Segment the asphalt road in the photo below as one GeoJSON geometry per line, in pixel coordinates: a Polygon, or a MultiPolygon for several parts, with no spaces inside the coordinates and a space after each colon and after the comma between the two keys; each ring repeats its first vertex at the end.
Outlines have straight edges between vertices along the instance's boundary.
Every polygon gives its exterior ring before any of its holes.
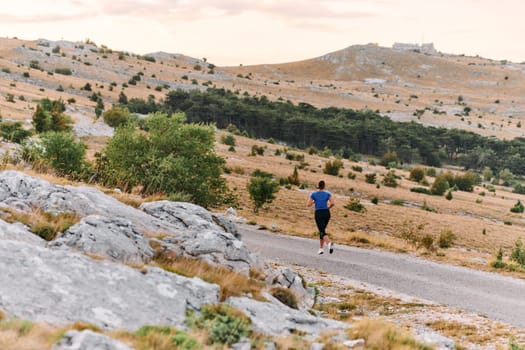
{"type": "Polygon", "coordinates": [[[238,228],[242,235],[242,241],[252,250],[267,259],[310,267],[332,274],[364,282],[387,289],[486,316],[491,319],[505,322],[525,329],[525,281],[495,274],[466,268],[432,262],[402,254],[390,253],[347,246],[335,245],[334,254],[330,255],[325,248],[325,255],[317,255],[318,240],[276,234],[260,230],[248,225],[239,225],[238,228]]]}

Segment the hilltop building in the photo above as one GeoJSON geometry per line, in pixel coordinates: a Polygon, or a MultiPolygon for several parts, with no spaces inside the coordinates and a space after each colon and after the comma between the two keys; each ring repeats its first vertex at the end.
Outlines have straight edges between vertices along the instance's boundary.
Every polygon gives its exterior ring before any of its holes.
{"type": "Polygon", "coordinates": [[[422,53],[431,54],[436,54],[437,52],[435,48],[433,43],[425,43],[419,44],[405,43],[396,43],[398,42],[394,43],[392,47],[394,50],[403,51],[417,51],[422,53]]]}

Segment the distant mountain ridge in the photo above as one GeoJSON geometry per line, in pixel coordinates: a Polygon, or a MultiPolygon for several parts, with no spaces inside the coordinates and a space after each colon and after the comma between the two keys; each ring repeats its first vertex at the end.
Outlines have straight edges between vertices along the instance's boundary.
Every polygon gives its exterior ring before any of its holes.
{"type": "Polygon", "coordinates": [[[523,94],[525,90],[525,65],[476,57],[445,54],[432,51],[433,47],[413,44],[397,44],[392,48],[382,47],[375,44],[355,45],[314,58],[288,63],[230,67],[218,67],[204,58],[197,58],[160,51],[142,55],[119,51],[91,42],[52,41],[44,39],[29,41],[0,38],[0,110],[0,114],[5,118],[28,121],[38,99],[45,97],[76,101],[70,107],[89,118],[94,118],[94,104],[89,98],[94,92],[100,94],[106,106],[117,103],[121,92],[131,97],[163,99],[169,89],[204,89],[213,86],[251,95],[308,103],[318,107],[332,106],[356,109],[370,109],[400,121],[414,121],[427,125],[464,129],[485,135],[507,138],[525,136],[519,121],[525,117],[523,94]],[[92,86],[91,92],[82,88],[88,83],[92,86]],[[70,70],[70,75],[59,74],[70,70]]]}

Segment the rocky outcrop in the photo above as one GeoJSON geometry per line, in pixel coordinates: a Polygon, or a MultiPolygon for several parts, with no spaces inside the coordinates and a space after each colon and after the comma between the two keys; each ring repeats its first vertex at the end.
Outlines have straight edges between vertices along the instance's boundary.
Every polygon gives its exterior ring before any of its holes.
{"type": "MultiPolygon", "coordinates": [[[[158,242],[161,249],[180,255],[204,260],[215,265],[226,266],[240,272],[247,273],[251,269],[261,269],[265,266],[260,258],[249,251],[239,238],[236,226],[231,220],[211,213],[202,207],[187,203],[163,201],[148,203],[141,206],[141,210],[129,206],[93,187],[83,186],[76,187],[52,184],[44,180],[16,171],[5,171],[0,173],[0,205],[27,212],[36,208],[56,214],[63,212],[73,212],[82,218],[91,215],[100,215],[114,220],[123,219],[132,223],[136,231],[153,236],[162,235],[162,240],[158,242]]],[[[88,245],[86,239],[82,242],[77,240],[77,248],[88,245]]],[[[97,249],[91,253],[100,252],[100,248],[90,244],[91,248],[97,249]]],[[[112,224],[104,230],[111,231],[116,226],[112,224]]],[[[111,235],[122,236],[120,232],[113,232],[111,235]]],[[[117,249],[109,248],[113,255],[117,249]]]]}
{"type": "Polygon", "coordinates": [[[52,348],[52,350],[131,350],[133,349],[123,343],[99,333],[97,333],[89,330],[79,331],[72,330],[65,333],[64,337],[56,344],[52,348]]]}
{"type": "Polygon", "coordinates": [[[71,247],[83,253],[88,253],[127,263],[140,264],[147,262],[153,257],[154,251],[149,245],[148,239],[143,236],[130,221],[119,218],[110,218],[93,214],[82,219],[79,223],[75,224],[49,244],[50,247],[58,248],[63,247],[71,247]]]}
{"type": "Polygon", "coordinates": [[[2,269],[0,276],[0,308],[9,316],[61,325],[78,321],[92,323],[104,329],[123,328],[133,330],[145,325],[160,324],[179,326],[183,324],[187,308],[198,310],[204,304],[219,302],[219,286],[201,281],[199,278],[188,278],[176,275],[157,268],[149,267],[140,271],[119,263],[97,260],[76,253],[39,247],[28,243],[8,240],[0,240],[0,265],[2,269]]]}
{"type": "Polygon", "coordinates": [[[310,335],[317,335],[326,330],[345,329],[350,325],[344,323],[314,316],[306,311],[292,309],[281,303],[275,298],[268,293],[264,293],[264,297],[269,301],[265,302],[258,301],[244,297],[232,297],[227,299],[226,303],[242,310],[251,318],[253,330],[266,334],[275,335],[287,335],[297,331],[303,332],[310,335]]]}
{"type": "Polygon", "coordinates": [[[164,249],[179,255],[202,259],[214,265],[227,266],[237,271],[248,273],[251,268],[263,269],[264,265],[261,259],[256,255],[251,253],[238,237],[237,229],[234,223],[228,219],[211,213],[201,207],[188,203],[163,201],[142,204],[140,208],[152,216],[175,226],[183,233],[175,236],[169,235],[163,238],[161,244],[164,249]]]}
{"type": "Polygon", "coordinates": [[[290,289],[295,294],[298,299],[298,307],[304,310],[313,307],[314,303],[315,296],[315,292],[314,288],[304,286],[303,280],[298,273],[288,268],[273,270],[266,279],[266,283],[269,285],[276,285],[281,287],[290,289]]]}

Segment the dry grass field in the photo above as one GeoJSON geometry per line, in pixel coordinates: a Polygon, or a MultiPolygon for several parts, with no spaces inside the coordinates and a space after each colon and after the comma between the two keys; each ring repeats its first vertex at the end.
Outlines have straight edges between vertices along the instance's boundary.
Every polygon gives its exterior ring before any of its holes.
{"type": "MultiPolygon", "coordinates": [[[[410,188],[422,186],[409,180],[409,169],[396,169],[395,173],[400,177],[397,188],[365,183],[365,174],[376,173],[379,184],[388,169],[364,160],[356,163],[345,160],[339,177],[323,174],[324,164],[331,159],[297,150],[288,150],[289,153],[304,155],[304,169],[298,169],[300,181],[308,186],[306,189],[281,187],[275,200],[256,215],[246,187],[254,170],[259,169],[273,174],[276,180],[292,175],[295,167],[299,167],[301,162],[286,160],[284,152],[279,156],[274,155],[277,149],[284,151],[286,147],[236,136],[235,152],[228,151],[229,146],[220,143],[222,132],[218,133],[216,146],[217,153],[225,158],[232,173],[225,175],[230,186],[238,196],[240,205],[237,214],[250,222],[282,233],[307,237],[317,237],[312,209],[305,206],[310,192],[315,190],[316,183],[322,179],[326,181],[328,190],[334,194],[336,206],[332,211],[332,218],[327,231],[336,243],[368,247],[376,247],[392,251],[414,254],[435,260],[487,270],[493,270],[489,265],[500,246],[508,256],[517,239],[525,239],[525,222],[522,215],[511,213],[510,209],[518,200],[525,201],[525,196],[513,193],[510,189],[498,185],[494,193],[481,186],[476,186],[473,192],[455,191],[450,201],[443,196],[434,196],[411,192],[410,188]],[[457,237],[451,248],[432,251],[422,248],[418,249],[400,236],[409,229],[421,236],[430,234],[436,243],[441,232],[449,230],[457,237]],[[352,199],[358,199],[367,211],[359,212],[349,210],[344,207],[352,199]],[[251,148],[254,144],[265,149],[264,155],[251,156],[251,148]],[[352,166],[362,166],[362,172],[352,171],[352,166]],[[357,177],[352,180],[347,177],[350,171],[357,177]],[[371,201],[376,196],[379,204],[374,205],[371,201]]],[[[427,176],[427,181],[431,183],[434,179],[427,176]]]]}

